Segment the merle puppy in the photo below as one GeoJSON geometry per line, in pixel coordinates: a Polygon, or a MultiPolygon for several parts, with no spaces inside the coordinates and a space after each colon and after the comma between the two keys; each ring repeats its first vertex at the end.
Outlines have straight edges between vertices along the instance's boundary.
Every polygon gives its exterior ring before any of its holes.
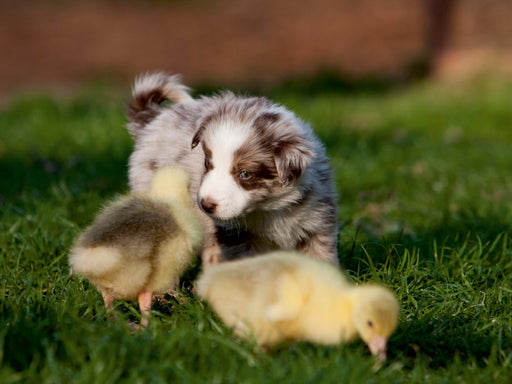
{"type": "Polygon", "coordinates": [[[142,75],[136,79],[128,109],[128,129],[136,141],[129,163],[129,180],[132,191],[147,191],[155,169],[167,165],[183,166],[191,176],[191,193],[201,214],[206,230],[205,246],[202,251],[202,261],[205,265],[280,249],[296,249],[314,258],[337,264],[337,197],[331,171],[324,147],[313,133],[310,127],[285,108],[260,97],[241,97],[227,91],[211,97],[192,98],[187,87],[180,82],[179,77],[160,73],[142,75]]]}

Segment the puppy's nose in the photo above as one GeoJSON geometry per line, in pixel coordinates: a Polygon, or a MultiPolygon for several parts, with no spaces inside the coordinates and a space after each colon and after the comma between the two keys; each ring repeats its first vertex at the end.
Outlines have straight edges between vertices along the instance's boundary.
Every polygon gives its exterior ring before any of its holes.
{"type": "Polygon", "coordinates": [[[207,213],[213,213],[215,210],[218,204],[213,200],[210,198],[205,198],[207,199],[202,198],[200,202],[202,209],[207,213]]]}

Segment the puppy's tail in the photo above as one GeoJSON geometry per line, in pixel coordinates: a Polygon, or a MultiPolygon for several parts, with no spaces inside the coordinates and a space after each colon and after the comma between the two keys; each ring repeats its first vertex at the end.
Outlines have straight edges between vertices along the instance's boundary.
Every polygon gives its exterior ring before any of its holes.
{"type": "Polygon", "coordinates": [[[129,122],[127,126],[128,130],[135,139],[139,131],[159,114],[161,110],[160,104],[164,101],[168,100],[177,103],[187,102],[193,100],[189,93],[190,89],[181,83],[179,75],[169,75],[162,72],[143,75],[136,78],[132,91],[132,97],[128,105],[127,112],[129,122]]]}

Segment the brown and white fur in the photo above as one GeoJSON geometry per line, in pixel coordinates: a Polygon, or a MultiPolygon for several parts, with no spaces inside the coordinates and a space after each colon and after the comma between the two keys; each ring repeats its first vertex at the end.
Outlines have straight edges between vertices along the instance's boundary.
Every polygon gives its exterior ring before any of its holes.
{"type": "Polygon", "coordinates": [[[144,75],[136,79],[128,109],[128,129],[136,141],[129,163],[129,184],[133,191],[147,191],[154,171],[165,165],[178,165],[184,167],[191,176],[191,191],[206,227],[205,245],[202,251],[202,263],[206,265],[280,249],[298,250],[311,256],[337,265],[337,224],[336,193],[331,171],[324,147],[316,137],[310,127],[285,108],[261,97],[241,97],[227,91],[211,97],[192,98],[187,87],[180,83],[178,76],[169,76],[163,73],[144,75]],[[161,105],[168,99],[174,104],[161,105]]]}

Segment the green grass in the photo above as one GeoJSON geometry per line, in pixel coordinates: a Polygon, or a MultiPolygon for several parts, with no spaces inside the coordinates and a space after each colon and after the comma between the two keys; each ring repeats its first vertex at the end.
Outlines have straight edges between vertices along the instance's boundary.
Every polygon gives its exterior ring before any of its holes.
{"type": "Polygon", "coordinates": [[[197,265],[188,272],[179,297],[167,304],[155,303],[151,329],[132,335],[127,323],[137,319],[137,305],[130,301],[117,303],[118,320],[107,321],[100,294],[85,281],[68,275],[67,252],[75,236],[89,223],[104,200],[127,191],[127,160],[133,144],[124,128],[124,100],[101,91],[89,91],[71,100],[37,96],[17,99],[0,112],[0,337],[0,383],[32,382],[47,383],[187,382],[192,383],[326,383],[339,382],[362,383],[507,383],[512,381],[512,241],[510,237],[512,218],[512,108],[512,81],[483,77],[456,84],[419,84],[405,88],[375,92],[336,93],[332,90],[312,94],[282,90],[270,95],[313,124],[331,156],[340,195],[340,261],[354,282],[374,281],[390,286],[396,293],[402,306],[399,327],[389,342],[389,360],[377,368],[362,341],[330,348],[304,343],[283,345],[265,354],[255,353],[253,343],[237,341],[213,312],[190,292],[190,284],[198,270],[197,265]]]}

